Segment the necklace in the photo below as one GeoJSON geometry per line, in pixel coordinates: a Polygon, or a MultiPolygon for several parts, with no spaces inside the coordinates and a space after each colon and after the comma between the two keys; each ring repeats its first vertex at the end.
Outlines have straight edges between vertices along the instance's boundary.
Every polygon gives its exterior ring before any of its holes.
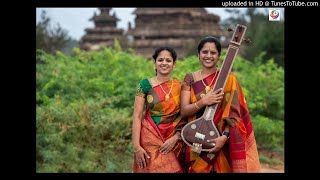
{"type": "MultiPolygon", "coordinates": [[[[201,79],[202,82],[205,87],[206,95],[208,93],[211,88],[210,86],[211,86],[215,78],[218,73],[216,71],[215,75],[208,86],[207,86],[203,80],[202,73],[202,71],[200,71],[200,75],[201,79]]],[[[201,96],[204,96],[204,94],[201,94],[201,96]]]]}
{"type": "Polygon", "coordinates": [[[164,90],[159,81],[157,77],[156,78],[156,79],[161,89],[165,95],[165,100],[168,101],[170,97],[170,93],[171,93],[173,86],[173,80],[171,80],[171,87],[169,93],[167,94],[164,90]]]}

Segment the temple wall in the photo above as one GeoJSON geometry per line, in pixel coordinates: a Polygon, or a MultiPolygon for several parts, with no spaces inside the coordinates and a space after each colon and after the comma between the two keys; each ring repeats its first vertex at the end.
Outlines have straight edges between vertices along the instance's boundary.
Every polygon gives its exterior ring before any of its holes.
{"type": "MultiPolygon", "coordinates": [[[[168,45],[173,47],[178,52],[178,58],[183,58],[188,52],[190,55],[190,48],[194,48],[198,42],[200,38],[210,35],[220,38],[223,34],[220,25],[219,26],[220,17],[213,14],[210,14],[203,8],[137,8],[134,13],[136,15],[135,22],[135,27],[130,28],[126,33],[121,29],[116,28],[116,24],[117,18],[106,14],[95,16],[91,20],[97,21],[94,28],[89,28],[85,29],[86,33],[82,38],[80,47],[84,47],[85,50],[96,50],[100,46],[113,46],[114,37],[118,39],[122,47],[129,47],[134,49],[140,55],[150,58],[155,49],[160,46],[168,45]]],[[[112,8],[105,8],[104,13],[108,13],[112,8]]]]}

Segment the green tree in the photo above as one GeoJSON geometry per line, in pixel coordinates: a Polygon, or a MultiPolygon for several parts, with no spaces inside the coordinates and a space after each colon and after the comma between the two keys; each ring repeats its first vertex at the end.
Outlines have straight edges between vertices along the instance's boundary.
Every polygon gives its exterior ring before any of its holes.
{"type": "Polygon", "coordinates": [[[41,49],[51,54],[55,53],[57,50],[61,50],[67,46],[67,43],[72,39],[68,36],[68,32],[62,28],[58,23],[55,28],[51,26],[51,19],[46,15],[46,11],[42,11],[41,14],[41,18],[39,22],[37,23],[36,28],[36,49],[41,49]]]}
{"type": "MultiPolygon", "coordinates": [[[[241,47],[242,51],[241,55],[246,59],[252,62],[257,53],[262,51],[266,52],[265,60],[273,58],[276,64],[283,67],[284,65],[284,21],[278,21],[274,22],[272,21],[268,21],[268,13],[266,8],[266,11],[261,11],[261,9],[255,8],[248,8],[246,11],[242,12],[236,9],[229,9],[225,12],[232,13],[231,17],[222,22],[222,26],[225,27],[233,26],[237,24],[242,24],[247,26],[247,31],[245,36],[250,38],[252,42],[249,44],[241,47]]],[[[265,61],[261,63],[266,63],[265,61]]]]}

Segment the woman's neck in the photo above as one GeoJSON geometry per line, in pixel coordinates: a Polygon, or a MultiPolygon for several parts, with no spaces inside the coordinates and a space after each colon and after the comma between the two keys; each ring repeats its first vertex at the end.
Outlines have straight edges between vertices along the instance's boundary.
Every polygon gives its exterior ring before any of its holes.
{"type": "Polygon", "coordinates": [[[170,80],[171,78],[170,79],[170,74],[166,75],[157,74],[156,79],[157,77],[158,81],[162,82],[166,82],[170,80]]]}
{"type": "Polygon", "coordinates": [[[201,71],[201,74],[205,77],[210,75],[214,73],[217,69],[217,67],[215,66],[211,68],[207,68],[203,67],[201,71]]]}

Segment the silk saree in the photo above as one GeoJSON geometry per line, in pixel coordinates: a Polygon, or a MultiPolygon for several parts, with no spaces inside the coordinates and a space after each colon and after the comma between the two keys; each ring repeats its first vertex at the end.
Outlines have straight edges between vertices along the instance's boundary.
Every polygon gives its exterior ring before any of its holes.
{"type": "Polygon", "coordinates": [[[133,170],[137,173],[178,173],[183,172],[180,163],[182,162],[181,158],[182,158],[183,143],[180,139],[176,144],[174,149],[167,154],[161,154],[159,149],[165,141],[174,135],[176,131],[180,131],[186,122],[182,120],[180,113],[180,100],[181,82],[175,79],[165,82],[159,85],[153,85],[150,79],[143,79],[139,84],[137,89],[136,96],[140,96],[146,98],[146,109],[144,117],[141,123],[140,144],[146,151],[150,157],[147,161],[147,167],[139,168],[136,163],[135,156],[134,159],[134,165],[133,170]],[[162,91],[161,86],[166,93],[170,92],[171,86],[173,85],[171,92],[168,99],[165,98],[166,94],[162,91]]]}
{"type": "MultiPolygon", "coordinates": [[[[227,123],[230,125],[230,137],[222,148],[218,152],[214,153],[202,152],[198,154],[192,151],[189,146],[186,146],[185,159],[186,168],[185,171],[192,173],[207,173],[211,172],[224,173],[260,172],[260,165],[256,142],[249,112],[242,89],[233,72],[231,72],[227,80],[224,90],[224,96],[221,102],[218,106],[215,114],[213,118],[213,121],[221,135],[227,123]]],[[[190,102],[194,103],[200,100],[205,92],[205,87],[204,82],[207,86],[212,82],[211,89],[214,85],[217,77],[218,70],[216,72],[204,78],[202,83],[200,76],[196,77],[196,73],[190,73],[186,75],[182,86],[182,90],[190,91],[190,102]]],[[[206,107],[202,107],[194,116],[188,117],[188,123],[202,116],[206,107]]]]}

